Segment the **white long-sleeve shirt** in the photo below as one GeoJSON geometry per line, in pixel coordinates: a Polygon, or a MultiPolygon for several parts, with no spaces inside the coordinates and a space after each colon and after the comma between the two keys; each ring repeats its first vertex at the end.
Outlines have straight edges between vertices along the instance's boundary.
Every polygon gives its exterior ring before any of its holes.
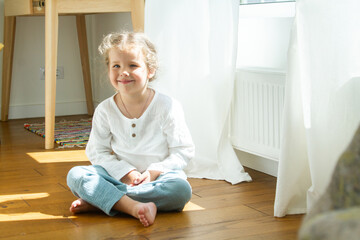
{"type": "Polygon", "coordinates": [[[175,100],[156,91],[151,102],[145,111],[139,119],[130,119],[124,116],[117,106],[114,99],[114,95],[100,103],[96,109],[93,118],[92,128],[86,150],[86,154],[93,165],[100,165],[113,177],[119,180],[130,171],[135,169],[140,172],[148,170],[155,170],[166,172],[173,170],[181,170],[186,167],[187,163],[194,155],[194,145],[189,131],[185,121],[181,104],[175,100]]]}

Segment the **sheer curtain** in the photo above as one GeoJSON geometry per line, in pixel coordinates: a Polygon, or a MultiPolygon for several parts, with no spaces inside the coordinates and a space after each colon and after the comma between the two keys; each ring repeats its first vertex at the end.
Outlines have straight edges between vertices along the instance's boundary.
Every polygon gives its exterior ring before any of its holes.
{"type": "Polygon", "coordinates": [[[154,87],[159,90],[172,96],[182,103],[188,125],[192,134],[196,149],[196,156],[186,169],[188,176],[197,178],[224,179],[233,184],[245,181],[251,181],[250,177],[245,171],[237,158],[228,138],[228,118],[233,91],[235,68],[239,0],[147,0],[145,11],[145,32],[157,46],[160,62],[160,68],[154,87]]]}
{"type": "Polygon", "coordinates": [[[360,16],[360,1],[356,0],[339,1],[335,0],[297,0],[297,11],[289,51],[289,62],[284,111],[284,121],[274,214],[279,217],[289,214],[303,213],[312,206],[315,200],[322,194],[326,187],[338,158],[347,146],[360,122],[360,16]]]}

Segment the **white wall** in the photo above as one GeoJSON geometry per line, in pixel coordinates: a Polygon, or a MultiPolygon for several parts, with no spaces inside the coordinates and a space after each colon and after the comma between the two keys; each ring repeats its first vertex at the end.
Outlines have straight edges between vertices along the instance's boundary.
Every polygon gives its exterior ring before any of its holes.
{"type": "MultiPolygon", "coordinates": [[[[40,117],[44,116],[44,110],[45,106],[44,97],[44,80],[40,80],[40,67],[44,67],[45,63],[44,41],[45,23],[43,15],[35,17],[17,17],[16,22],[15,45],[10,100],[9,119],[21,118],[40,117]]],[[[57,82],[56,105],[56,115],[87,114],[85,94],[83,84],[80,56],[77,37],[76,24],[75,16],[59,16],[58,66],[64,67],[65,77],[57,82]]],[[[103,65],[103,61],[99,56],[97,49],[103,35],[109,32],[123,29],[128,30],[132,29],[130,13],[118,13],[116,14],[105,14],[89,15],[86,17],[87,25],[89,50],[94,101],[95,105],[113,93],[112,89],[108,83],[103,65]]],[[[3,34],[4,0],[0,0],[0,42],[3,42],[3,34]]],[[[2,67],[3,56],[2,51],[0,55],[0,65],[2,67]]],[[[0,74],[2,70],[0,66],[0,74]]]]}

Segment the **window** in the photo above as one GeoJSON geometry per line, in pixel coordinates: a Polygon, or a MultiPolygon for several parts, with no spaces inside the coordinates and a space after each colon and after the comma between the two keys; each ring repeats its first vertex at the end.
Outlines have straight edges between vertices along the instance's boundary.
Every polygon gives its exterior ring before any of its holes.
{"type": "Polygon", "coordinates": [[[294,19],[296,7],[296,2],[285,2],[262,4],[249,4],[239,5],[238,45],[237,68],[265,68],[278,69],[285,72],[287,68],[287,54],[292,26],[294,19]]]}

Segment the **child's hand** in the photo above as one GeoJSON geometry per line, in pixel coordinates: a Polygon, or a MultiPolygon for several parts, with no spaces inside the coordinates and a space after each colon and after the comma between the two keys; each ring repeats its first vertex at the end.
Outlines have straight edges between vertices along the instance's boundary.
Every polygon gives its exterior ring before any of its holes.
{"type": "Polygon", "coordinates": [[[136,185],[140,185],[141,184],[150,182],[151,180],[150,172],[148,171],[144,171],[146,172],[143,172],[139,178],[139,180],[136,185]]]}
{"type": "Polygon", "coordinates": [[[140,181],[140,178],[142,174],[139,172],[135,170],[133,170],[131,171],[123,177],[122,177],[120,181],[128,185],[133,186],[138,185],[140,181]]]}
{"type": "Polygon", "coordinates": [[[161,171],[149,170],[148,170],[141,174],[141,176],[139,178],[139,182],[135,182],[135,185],[139,185],[141,184],[150,182],[156,180],[162,172],[161,171]]]}
{"type": "Polygon", "coordinates": [[[148,171],[150,174],[150,181],[154,181],[159,177],[161,173],[162,173],[164,172],[153,170],[148,170],[148,171]]]}

